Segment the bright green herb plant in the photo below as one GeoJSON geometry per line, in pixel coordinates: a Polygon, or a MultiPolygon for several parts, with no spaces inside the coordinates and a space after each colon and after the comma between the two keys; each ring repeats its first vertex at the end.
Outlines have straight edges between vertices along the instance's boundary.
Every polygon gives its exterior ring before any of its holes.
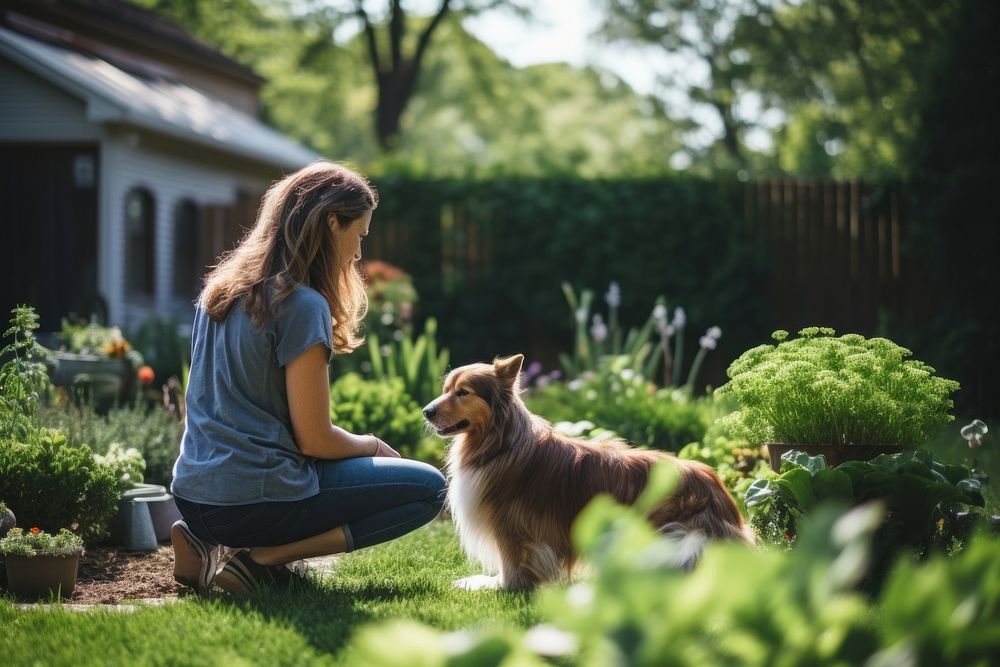
{"type": "Polygon", "coordinates": [[[6,536],[0,539],[0,555],[15,555],[29,557],[33,557],[37,555],[68,555],[79,552],[83,546],[82,538],[63,528],[58,533],[52,534],[34,527],[27,531],[20,528],[12,528],[6,536]]]}
{"type": "Polygon", "coordinates": [[[951,421],[952,393],[960,388],[957,382],[936,376],[933,368],[919,361],[908,359],[912,352],[884,338],[867,339],[857,333],[836,337],[833,328],[813,327],[800,330],[798,338],[788,339],[787,332],[780,330],[772,334],[779,344],[758,346],[745,352],[731,364],[727,372],[731,380],[718,391],[738,401],[745,436],[754,444],[781,443],[828,445],[922,445],[936,428],[951,421]]]}

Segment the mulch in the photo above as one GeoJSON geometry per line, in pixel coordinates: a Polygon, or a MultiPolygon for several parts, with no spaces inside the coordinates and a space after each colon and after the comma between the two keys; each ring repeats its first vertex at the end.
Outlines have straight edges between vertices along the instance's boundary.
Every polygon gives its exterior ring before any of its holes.
{"type": "Polygon", "coordinates": [[[186,589],[175,582],[173,575],[173,552],[168,543],[151,552],[124,551],[113,547],[93,547],[86,550],[80,562],[76,587],[71,597],[63,603],[73,605],[118,604],[129,601],[175,598],[179,597],[186,589]]]}

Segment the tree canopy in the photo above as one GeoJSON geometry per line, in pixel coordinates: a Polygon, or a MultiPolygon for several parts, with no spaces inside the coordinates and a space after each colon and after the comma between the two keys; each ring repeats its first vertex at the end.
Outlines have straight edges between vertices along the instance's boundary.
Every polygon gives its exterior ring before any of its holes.
{"type": "Polygon", "coordinates": [[[912,175],[925,111],[939,94],[933,84],[963,9],[981,0],[592,0],[605,16],[597,37],[619,44],[645,45],[673,55],[706,75],[665,78],[663,84],[687,100],[686,104],[637,93],[611,72],[560,64],[515,68],[463,28],[464,17],[503,5],[527,15],[522,6],[508,0],[438,0],[427,17],[404,12],[401,0],[380,3],[312,0],[134,0],[177,22],[268,78],[262,92],[265,119],[325,155],[371,169],[395,168],[433,176],[560,173],[586,176],[641,175],[668,172],[671,157],[684,152],[697,172],[879,179],[912,175]],[[707,124],[720,128],[710,143],[693,141],[693,130],[705,136],[707,124]],[[747,140],[752,133],[769,139],[764,146],[747,140]]]}

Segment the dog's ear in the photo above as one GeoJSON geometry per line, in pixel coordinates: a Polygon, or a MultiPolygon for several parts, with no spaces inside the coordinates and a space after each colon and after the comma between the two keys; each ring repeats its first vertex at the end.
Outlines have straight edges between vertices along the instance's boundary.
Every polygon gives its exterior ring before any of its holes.
{"type": "Polygon", "coordinates": [[[513,387],[519,375],[524,358],[523,354],[517,354],[510,357],[503,359],[498,358],[494,360],[494,371],[496,375],[505,386],[509,387],[513,387]]]}

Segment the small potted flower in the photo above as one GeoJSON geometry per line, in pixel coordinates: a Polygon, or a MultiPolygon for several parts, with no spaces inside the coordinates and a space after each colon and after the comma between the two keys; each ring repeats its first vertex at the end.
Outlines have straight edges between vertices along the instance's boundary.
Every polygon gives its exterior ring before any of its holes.
{"type": "Polygon", "coordinates": [[[53,594],[68,598],[73,592],[76,584],[79,560],[83,552],[82,538],[63,528],[56,534],[51,534],[34,527],[27,531],[14,527],[0,542],[0,556],[5,560],[8,590],[13,594],[34,598],[46,597],[53,594]]]}
{"type": "Polygon", "coordinates": [[[936,429],[952,420],[950,395],[959,388],[959,383],[936,376],[934,368],[910,358],[911,352],[886,339],[850,334],[836,337],[833,329],[814,327],[801,330],[798,338],[789,339],[787,331],[776,331],[772,336],[779,344],[751,348],[734,361],[728,369],[729,382],[718,390],[720,394],[732,396],[740,405],[739,422],[749,442],[767,446],[771,467],[779,471],[783,452],[796,448],[811,455],[824,454],[828,465],[834,467],[846,460],[866,460],[884,453],[893,453],[922,445],[936,429]]]}

